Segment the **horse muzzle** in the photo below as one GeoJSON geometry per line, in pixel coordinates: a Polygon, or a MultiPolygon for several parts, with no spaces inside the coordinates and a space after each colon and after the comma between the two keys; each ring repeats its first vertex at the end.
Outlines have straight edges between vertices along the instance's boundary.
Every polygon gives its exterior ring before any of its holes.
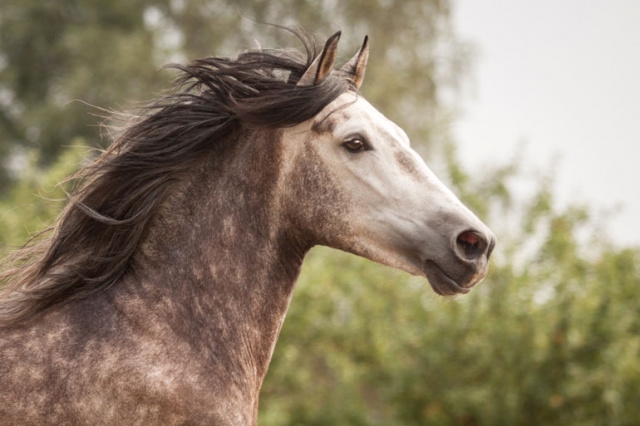
{"type": "Polygon", "coordinates": [[[438,258],[426,259],[422,262],[422,269],[432,288],[437,294],[445,296],[469,293],[472,288],[484,279],[488,271],[489,259],[496,243],[496,238],[490,231],[482,232],[471,230],[466,230],[456,235],[451,243],[451,247],[446,255],[438,258]]]}

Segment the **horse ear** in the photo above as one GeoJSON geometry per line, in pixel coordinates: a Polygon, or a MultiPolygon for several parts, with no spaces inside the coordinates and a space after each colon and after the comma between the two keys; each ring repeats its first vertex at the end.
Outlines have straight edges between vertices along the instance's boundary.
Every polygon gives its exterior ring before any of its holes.
{"type": "Polygon", "coordinates": [[[297,84],[299,86],[307,86],[316,85],[320,83],[330,74],[333,69],[337,53],[337,47],[341,34],[340,30],[328,39],[322,52],[316,58],[308,68],[300,79],[297,84]]]}
{"type": "Polygon", "coordinates": [[[361,87],[364,77],[369,54],[369,49],[368,36],[365,36],[363,44],[361,48],[340,70],[341,73],[345,74],[348,79],[352,80],[357,90],[361,87]]]}

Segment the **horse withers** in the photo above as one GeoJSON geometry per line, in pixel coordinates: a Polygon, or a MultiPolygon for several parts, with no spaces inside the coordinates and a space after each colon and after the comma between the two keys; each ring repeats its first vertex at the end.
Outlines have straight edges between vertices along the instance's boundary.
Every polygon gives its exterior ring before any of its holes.
{"type": "Polygon", "coordinates": [[[306,35],[298,34],[307,49],[307,58],[287,50],[252,50],[232,59],[211,57],[181,67],[175,92],[151,104],[104,153],[75,176],[81,183],[53,227],[12,255],[0,277],[0,425],[170,425],[175,424],[256,425],[259,394],[305,253],[318,243],[346,251],[427,278],[435,292],[442,295],[464,294],[484,278],[495,239],[490,230],[444,187],[410,147],[406,134],[359,95],[368,55],[368,41],[341,69],[334,69],[339,32],[319,51],[306,35]]]}

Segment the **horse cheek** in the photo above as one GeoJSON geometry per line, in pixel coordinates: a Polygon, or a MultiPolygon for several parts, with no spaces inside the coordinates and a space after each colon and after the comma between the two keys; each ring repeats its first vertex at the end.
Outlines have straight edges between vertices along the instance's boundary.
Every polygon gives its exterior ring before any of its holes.
{"type": "Polygon", "coordinates": [[[310,148],[300,155],[292,176],[291,181],[295,182],[290,193],[290,205],[292,209],[293,222],[298,231],[311,240],[313,245],[317,244],[340,248],[343,244],[340,240],[346,235],[350,235],[352,231],[348,219],[352,210],[352,203],[347,194],[329,168],[314,149],[310,148]]]}

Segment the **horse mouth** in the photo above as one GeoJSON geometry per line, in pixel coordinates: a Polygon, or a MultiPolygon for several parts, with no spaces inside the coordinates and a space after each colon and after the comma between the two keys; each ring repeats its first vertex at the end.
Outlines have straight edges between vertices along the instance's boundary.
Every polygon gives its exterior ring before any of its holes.
{"type": "Polygon", "coordinates": [[[434,262],[430,260],[425,260],[423,270],[434,292],[443,296],[449,296],[457,294],[466,294],[470,292],[471,288],[466,288],[461,286],[451,278],[434,262]]]}

